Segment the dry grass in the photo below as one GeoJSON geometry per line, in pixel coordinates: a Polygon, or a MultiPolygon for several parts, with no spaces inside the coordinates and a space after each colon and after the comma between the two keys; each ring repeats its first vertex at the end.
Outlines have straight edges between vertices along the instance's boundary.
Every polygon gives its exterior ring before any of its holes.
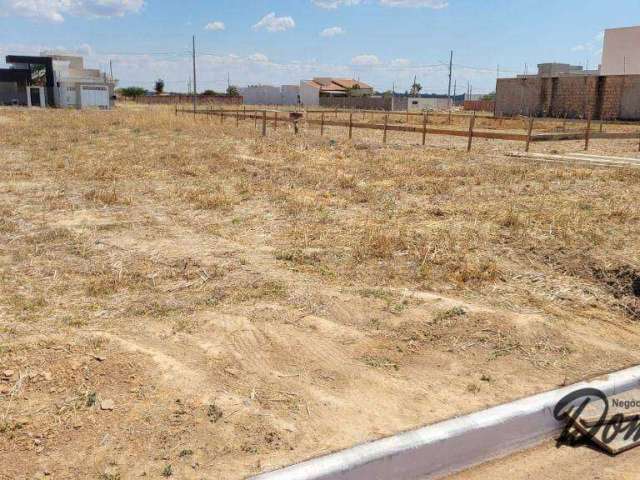
{"type": "MultiPolygon", "coordinates": [[[[251,120],[241,125],[174,115],[169,109],[129,107],[110,112],[0,109],[6,128],[0,129],[0,366],[0,462],[10,466],[7,478],[30,477],[46,468],[61,477],[99,478],[107,474],[161,476],[167,467],[179,478],[234,478],[541,390],[638,361],[640,305],[634,289],[640,273],[639,171],[525,163],[502,155],[522,145],[478,140],[468,156],[464,138],[429,137],[427,148],[416,146],[421,136],[390,132],[388,147],[381,146],[381,132],[356,131],[350,143],[344,129],[327,127],[325,139],[310,128],[297,137],[283,125],[263,139],[251,120]],[[114,399],[114,411],[100,410],[100,399],[114,399]],[[216,421],[207,413],[214,404],[216,421]]],[[[594,151],[630,155],[638,149],[635,141],[592,141],[594,151]]],[[[534,146],[546,150],[579,151],[580,142],[534,146]]]]}

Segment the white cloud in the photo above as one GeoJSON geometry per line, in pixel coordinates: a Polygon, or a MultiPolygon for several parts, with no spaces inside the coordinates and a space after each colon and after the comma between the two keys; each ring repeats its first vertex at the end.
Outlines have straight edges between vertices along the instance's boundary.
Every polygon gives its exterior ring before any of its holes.
{"type": "Polygon", "coordinates": [[[323,30],[320,34],[322,37],[333,37],[339,35],[341,35],[345,33],[344,29],[338,26],[334,26],[334,27],[327,28],[323,30]]]}
{"type": "Polygon", "coordinates": [[[66,15],[100,18],[117,17],[139,12],[145,5],[145,0],[0,0],[0,16],[16,16],[59,23],[64,21],[66,15]]]}
{"type": "Polygon", "coordinates": [[[312,0],[313,4],[321,8],[328,9],[336,9],[341,6],[350,6],[359,5],[361,2],[361,0],[312,0]]]}
{"type": "Polygon", "coordinates": [[[593,41],[589,41],[582,44],[578,44],[571,48],[571,51],[576,52],[590,52],[596,55],[601,52],[601,48],[604,38],[604,32],[602,31],[593,37],[593,41]]]}
{"type": "Polygon", "coordinates": [[[266,55],[259,53],[254,53],[254,54],[248,57],[248,58],[251,62],[260,63],[268,63],[269,61],[268,57],[266,55]]]}
{"type": "Polygon", "coordinates": [[[410,60],[402,58],[400,58],[392,60],[391,65],[393,67],[405,67],[410,65],[411,64],[410,60]]]}
{"type": "Polygon", "coordinates": [[[220,21],[211,21],[213,22],[209,22],[205,27],[205,30],[214,31],[224,31],[226,28],[224,23],[220,21]]]}
{"type": "Polygon", "coordinates": [[[271,12],[265,16],[257,23],[252,27],[254,31],[255,30],[265,29],[270,32],[279,32],[288,30],[295,27],[295,22],[292,17],[288,16],[284,17],[277,17],[275,13],[271,12]]]}
{"type": "Polygon", "coordinates": [[[378,65],[381,63],[378,57],[374,55],[368,55],[360,55],[352,58],[351,64],[356,65],[363,66],[378,65]]]}
{"type": "Polygon", "coordinates": [[[440,9],[448,7],[448,2],[445,0],[379,0],[380,5],[391,7],[414,8],[423,8],[440,9]]]}

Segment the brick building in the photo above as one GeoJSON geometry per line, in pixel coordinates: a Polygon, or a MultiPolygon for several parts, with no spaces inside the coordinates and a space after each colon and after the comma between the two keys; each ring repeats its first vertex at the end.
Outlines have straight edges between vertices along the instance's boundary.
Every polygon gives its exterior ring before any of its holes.
{"type": "Polygon", "coordinates": [[[577,118],[589,118],[607,120],[640,120],[640,75],[601,75],[599,71],[585,71],[580,67],[563,64],[541,64],[537,75],[522,75],[515,78],[498,79],[496,91],[496,115],[501,116],[526,115],[577,118]]]}

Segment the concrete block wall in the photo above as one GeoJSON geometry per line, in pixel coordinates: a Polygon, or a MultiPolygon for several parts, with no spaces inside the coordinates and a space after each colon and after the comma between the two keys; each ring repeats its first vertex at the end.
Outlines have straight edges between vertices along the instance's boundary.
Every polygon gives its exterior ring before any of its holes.
{"type": "Polygon", "coordinates": [[[530,115],[538,116],[542,114],[541,92],[542,86],[542,79],[538,77],[529,77],[527,78],[520,78],[498,79],[496,93],[496,115],[501,116],[530,115]]]}
{"type": "Polygon", "coordinates": [[[622,87],[619,118],[624,120],[635,119],[640,119],[640,75],[628,75],[624,77],[624,83],[622,87]]]}
{"type": "Polygon", "coordinates": [[[621,113],[621,104],[624,90],[625,82],[624,76],[615,76],[611,77],[602,77],[600,89],[601,100],[600,101],[600,114],[602,119],[616,119],[620,117],[621,113]]]}
{"type": "MultiPolygon", "coordinates": [[[[181,104],[185,103],[190,104],[193,100],[193,96],[184,94],[176,94],[174,95],[159,95],[135,97],[134,102],[144,104],[159,104],[166,105],[181,104]]],[[[197,98],[198,105],[243,105],[243,96],[232,97],[223,95],[205,95],[199,94],[197,98]]]]}
{"type": "Polygon", "coordinates": [[[566,77],[559,77],[546,79],[552,84],[552,95],[550,99],[550,107],[547,111],[549,116],[558,117],[579,118],[587,118],[590,114],[594,115],[596,110],[597,98],[597,77],[577,76],[570,76],[566,77]]]}
{"type": "Polygon", "coordinates": [[[392,107],[392,97],[320,97],[320,106],[329,108],[350,109],[381,110],[391,111],[392,107]]]}
{"type": "Polygon", "coordinates": [[[567,75],[554,77],[539,77],[534,76],[510,79],[499,79],[497,83],[496,98],[496,115],[503,116],[528,115],[577,118],[589,118],[611,120],[615,119],[628,120],[640,120],[640,75],[612,76],[580,75],[567,75]]]}

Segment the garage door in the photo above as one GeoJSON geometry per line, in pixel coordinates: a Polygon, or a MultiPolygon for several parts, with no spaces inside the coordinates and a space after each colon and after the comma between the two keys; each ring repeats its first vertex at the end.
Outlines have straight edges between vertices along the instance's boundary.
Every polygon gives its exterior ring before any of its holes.
{"type": "Polygon", "coordinates": [[[104,86],[81,86],[81,107],[84,108],[96,107],[101,108],[109,108],[109,99],[108,88],[104,86]]]}

